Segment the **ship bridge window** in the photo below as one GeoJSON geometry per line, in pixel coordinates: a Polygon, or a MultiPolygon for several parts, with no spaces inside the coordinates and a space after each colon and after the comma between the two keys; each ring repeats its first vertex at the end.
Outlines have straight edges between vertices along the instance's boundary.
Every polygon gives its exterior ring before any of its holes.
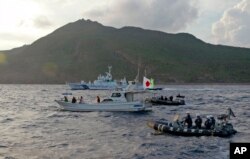
{"type": "Polygon", "coordinates": [[[113,93],[111,97],[121,97],[121,93],[113,93]]]}

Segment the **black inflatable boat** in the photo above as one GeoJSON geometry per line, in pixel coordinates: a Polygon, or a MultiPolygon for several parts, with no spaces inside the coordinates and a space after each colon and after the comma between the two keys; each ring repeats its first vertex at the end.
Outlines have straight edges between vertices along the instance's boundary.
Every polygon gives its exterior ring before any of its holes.
{"type": "Polygon", "coordinates": [[[151,128],[152,128],[157,131],[164,133],[166,133],[179,136],[198,136],[196,137],[203,136],[213,136],[224,137],[228,137],[238,132],[233,128],[232,124],[228,123],[222,123],[219,125],[214,129],[207,129],[203,128],[199,129],[195,128],[189,128],[189,129],[180,125],[181,126],[171,123],[159,121],[150,121],[146,124],[151,128]]]}
{"type": "Polygon", "coordinates": [[[180,99],[179,97],[179,99],[171,100],[162,99],[157,97],[153,97],[152,99],[151,97],[151,103],[155,105],[171,105],[176,106],[181,105],[185,105],[185,103],[184,99],[180,99]]]}

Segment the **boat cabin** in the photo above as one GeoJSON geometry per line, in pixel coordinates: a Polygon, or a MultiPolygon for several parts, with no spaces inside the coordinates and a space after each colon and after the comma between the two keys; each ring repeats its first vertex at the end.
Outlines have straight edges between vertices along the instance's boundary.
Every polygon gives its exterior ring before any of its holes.
{"type": "Polygon", "coordinates": [[[104,99],[102,102],[133,102],[134,100],[134,93],[130,92],[118,91],[114,91],[116,92],[112,92],[109,98],[104,99]]]}

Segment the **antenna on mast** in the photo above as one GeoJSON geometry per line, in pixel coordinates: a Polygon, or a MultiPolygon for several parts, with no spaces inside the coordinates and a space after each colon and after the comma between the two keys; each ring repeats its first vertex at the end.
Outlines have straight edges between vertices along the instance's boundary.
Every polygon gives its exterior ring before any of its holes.
{"type": "Polygon", "coordinates": [[[111,73],[112,66],[108,66],[109,72],[110,75],[111,73]]]}
{"type": "Polygon", "coordinates": [[[136,74],[135,82],[138,83],[139,81],[139,66],[138,64],[137,76],[136,74]]]}

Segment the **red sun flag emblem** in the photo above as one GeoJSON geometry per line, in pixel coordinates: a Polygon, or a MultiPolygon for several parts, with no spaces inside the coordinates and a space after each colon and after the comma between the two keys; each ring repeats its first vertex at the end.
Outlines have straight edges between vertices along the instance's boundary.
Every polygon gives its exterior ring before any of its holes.
{"type": "Polygon", "coordinates": [[[149,87],[150,86],[150,82],[148,81],[146,81],[145,85],[146,83],[146,87],[149,87]]]}

